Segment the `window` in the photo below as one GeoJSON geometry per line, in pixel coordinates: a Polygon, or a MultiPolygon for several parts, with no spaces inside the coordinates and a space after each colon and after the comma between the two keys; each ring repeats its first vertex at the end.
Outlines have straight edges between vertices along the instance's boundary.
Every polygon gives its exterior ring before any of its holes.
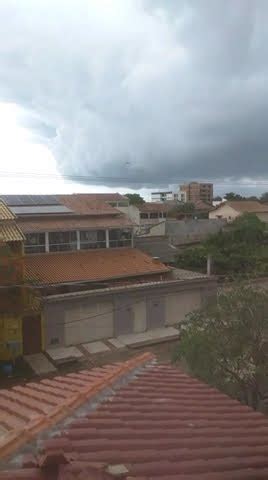
{"type": "Polygon", "coordinates": [[[163,214],[163,218],[166,218],[167,217],[167,213],[164,212],[163,214]]]}
{"type": "Polygon", "coordinates": [[[119,203],[118,201],[118,207],[128,207],[129,205],[129,203],[125,201],[124,203],[124,201],[120,201],[119,203]]]}
{"type": "Polygon", "coordinates": [[[153,219],[157,219],[158,217],[158,212],[153,212],[151,213],[150,214],[150,218],[153,219]]]}
{"type": "Polygon", "coordinates": [[[132,231],[127,229],[123,230],[118,229],[114,229],[109,231],[109,246],[112,248],[123,247],[127,247],[132,245],[132,231]]]}
{"type": "Polygon", "coordinates": [[[25,253],[44,253],[45,251],[45,233],[30,233],[25,235],[26,238],[25,243],[25,253]]]}
{"type": "Polygon", "coordinates": [[[148,219],[149,218],[147,213],[140,213],[140,219],[148,219]]]}
{"type": "Polygon", "coordinates": [[[113,207],[117,207],[117,202],[109,202],[109,205],[113,207]]]}
{"type": "Polygon", "coordinates": [[[80,231],[80,249],[91,249],[102,248],[106,248],[106,239],[105,230],[99,230],[93,231],[80,231]]]}
{"type": "Polygon", "coordinates": [[[61,251],[76,250],[77,248],[77,240],[76,231],[67,231],[65,232],[49,232],[49,251],[54,252],[61,251]]]}

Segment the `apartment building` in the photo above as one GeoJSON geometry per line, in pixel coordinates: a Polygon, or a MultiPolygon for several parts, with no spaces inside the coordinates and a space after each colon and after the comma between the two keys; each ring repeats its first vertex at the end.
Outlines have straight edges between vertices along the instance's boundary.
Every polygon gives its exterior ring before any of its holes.
{"type": "Polygon", "coordinates": [[[189,182],[191,183],[181,185],[179,195],[181,200],[183,196],[183,201],[186,202],[195,203],[200,200],[211,205],[213,201],[213,183],[207,183],[189,182]]]}

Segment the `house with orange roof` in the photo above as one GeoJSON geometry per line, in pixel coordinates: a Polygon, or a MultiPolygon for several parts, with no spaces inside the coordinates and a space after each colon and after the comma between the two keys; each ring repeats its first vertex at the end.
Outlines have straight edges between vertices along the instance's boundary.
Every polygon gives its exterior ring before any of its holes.
{"type": "Polygon", "coordinates": [[[177,324],[187,313],[201,304],[209,293],[215,290],[215,279],[202,275],[194,275],[188,272],[175,275],[174,269],[164,264],[159,260],[133,247],[133,240],[135,224],[128,215],[119,209],[119,203],[126,201],[118,194],[75,194],[71,195],[8,195],[3,197],[10,210],[17,218],[17,223],[24,235],[25,275],[29,284],[38,289],[42,297],[43,316],[42,341],[33,343],[27,354],[34,354],[43,349],[73,345],[133,333],[141,333],[145,331],[177,324]]]}
{"type": "Polygon", "coordinates": [[[262,222],[268,223],[268,205],[258,201],[246,200],[240,201],[226,201],[221,203],[214,209],[209,213],[209,219],[224,219],[228,222],[232,222],[234,220],[238,217],[245,213],[254,213],[262,222]]]}

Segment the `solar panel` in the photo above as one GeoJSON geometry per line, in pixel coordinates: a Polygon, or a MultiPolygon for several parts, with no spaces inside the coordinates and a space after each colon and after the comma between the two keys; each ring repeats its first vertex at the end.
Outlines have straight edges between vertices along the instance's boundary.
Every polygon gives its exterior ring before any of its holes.
{"type": "Polygon", "coordinates": [[[18,206],[10,206],[10,209],[14,214],[19,215],[30,215],[51,214],[58,214],[73,213],[72,210],[65,206],[61,205],[22,205],[18,206]]]}
{"type": "Polygon", "coordinates": [[[1,195],[1,197],[5,203],[9,206],[27,206],[48,205],[61,205],[61,204],[58,199],[55,195],[1,195]]]}

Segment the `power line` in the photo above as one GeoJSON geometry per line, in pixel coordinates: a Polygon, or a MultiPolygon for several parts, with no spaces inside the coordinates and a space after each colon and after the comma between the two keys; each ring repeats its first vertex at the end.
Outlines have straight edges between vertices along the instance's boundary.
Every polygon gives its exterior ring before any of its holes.
{"type": "MultiPolygon", "coordinates": [[[[117,176],[97,176],[77,175],[59,174],[49,173],[27,172],[16,172],[0,171],[0,176],[5,177],[25,179],[30,179],[34,178],[36,179],[45,180],[52,179],[61,181],[63,180],[76,181],[74,180],[81,181],[96,182],[98,183],[102,181],[105,182],[115,182],[119,181],[120,182],[124,181],[128,183],[138,184],[142,185],[147,184],[155,185],[148,180],[144,180],[142,181],[134,178],[117,176]]],[[[214,183],[215,185],[224,187],[227,186],[238,186],[246,188],[256,186],[268,186],[268,181],[263,180],[259,180],[251,181],[246,183],[241,181],[226,181],[214,179],[199,179],[198,181],[201,183],[214,183]]],[[[184,179],[182,180],[171,177],[173,178],[161,179],[161,183],[167,183],[171,184],[178,183],[183,183],[187,181],[184,179]]]]}

